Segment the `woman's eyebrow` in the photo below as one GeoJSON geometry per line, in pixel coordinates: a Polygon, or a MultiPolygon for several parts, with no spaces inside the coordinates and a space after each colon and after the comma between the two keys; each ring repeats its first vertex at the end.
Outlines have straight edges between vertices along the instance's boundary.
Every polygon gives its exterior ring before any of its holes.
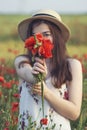
{"type": "Polygon", "coordinates": [[[43,31],[45,32],[41,32],[44,33],[52,33],[49,31],[43,31]]]}
{"type": "MultiPolygon", "coordinates": [[[[52,33],[49,31],[40,32],[43,34],[44,33],[52,33]]],[[[32,35],[38,34],[33,32],[32,31],[32,35]]]]}

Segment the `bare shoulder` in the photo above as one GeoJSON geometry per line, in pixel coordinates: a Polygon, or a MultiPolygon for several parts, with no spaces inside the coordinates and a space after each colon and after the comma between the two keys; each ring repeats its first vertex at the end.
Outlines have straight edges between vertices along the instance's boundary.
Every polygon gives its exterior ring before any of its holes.
{"type": "Polygon", "coordinates": [[[29,60],[27,55],[19,55],[14,59],[17,60],[29,60]]]}
{"type": "Polygon", "coordinates": [[[72,58],[69,58],[68,60],[70,65],[71,71],[72,71],[76,72],[74,71],[78,72],[76,71],[82,71],[82,65],[80,61],[76,59],[72,58]]]}
{"type": "Polygon", "coordinates": [[[78,60],[73,58],[69,58],[68,60],[70,65],[70,69],[72,76],[72,81],[68,82],[68,86],[72,86],[71,88],[73,87],[74,88],[73,86],[78,86],[82,86],[82,66],[80,61],[78,60]],[[74,83],[75,85],[73,85],[74,83]],[[76,85],[76,84],[77,84],[78,85],[76,85]]]}
{"type": "Polygon", "coordinates": [[[71,68],[73,66],[77,67],[81,67],[81,62],[78,60],[73,58],[69,58],[68,60],[70,64],[71,68]]]}
{"type": "Polygon", "coordinates": [[[21,55],[17,56],[14,60],[14,65],[17,66],[21,63],[29,63],[29,59],[27,55],[21,55]]]}

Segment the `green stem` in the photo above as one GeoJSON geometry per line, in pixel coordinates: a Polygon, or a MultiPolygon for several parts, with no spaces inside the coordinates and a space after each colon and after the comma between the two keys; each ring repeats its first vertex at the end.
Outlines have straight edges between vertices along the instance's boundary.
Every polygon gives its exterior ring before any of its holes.
{"type": "Polygon", "coordinates": [[[42,98],[42,107],[43,119],[44,117],[44,92],[43,81],[41,81],[41,86],[42,98]]]}

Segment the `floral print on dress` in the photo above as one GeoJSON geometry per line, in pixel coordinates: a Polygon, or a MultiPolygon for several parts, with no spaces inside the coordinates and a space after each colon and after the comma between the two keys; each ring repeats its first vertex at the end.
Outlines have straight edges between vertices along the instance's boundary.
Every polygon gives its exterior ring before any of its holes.
{"type": "Polygon", "coordinates": [[[61,90],[61,88],[59,89],[60,97],[61,97],[67,100],[69,99],[69,95],[67,87],[63,87],[61,90]]]}
{"type": "MultiPolygon", "coordinates": [[[[20,86],[20,89],[19,89],[21,97],[20,95],[20,109],[19,118],[19,122],[18,126],[19,124],[18,130],[44,130],[42,129],[47,130],[71,130],[70,125],[70,124],[69,120],[63,117],[59,114],[52,108],[51,107],[47,101],[45,99],[44,103],[45,109],[45,115],[43,119],[43,116],[40,114],[42,113],[40,96],[37,95],[32,93],[32,84],[30,83],[28,83],[24,81],[20,86]]],[[[51,90],[52,88],[52,91],[56,91],[55,95],[60,96],[60,97],[65,99],[68,100],[68,92],[66,86],[67,85],[64,85],[59,89],[54,88],[51,84],[49,84],[51,90]]]]}
{"type": "Polygon", "coordinates": [[[64,99],[68,100],[69,98],[69,96],[68,91],[64,91],[64,99]]]}

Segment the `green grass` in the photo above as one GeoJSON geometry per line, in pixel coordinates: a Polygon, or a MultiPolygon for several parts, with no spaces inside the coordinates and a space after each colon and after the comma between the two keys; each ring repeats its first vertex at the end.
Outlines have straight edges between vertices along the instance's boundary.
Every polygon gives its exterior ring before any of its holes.
{"type": "MultiPolygon", "coordinates": [[[[68,25],[71,31],[71,36],[70,40],[71,44],[73,42],[75,44],[83,44],[83,41],[87,46],[87,35],[86,37],[87,31],[87,15],[61,15],[64,22],[65,23],[68,25]]],[[[22,21],[22,20],[30,17],[30,13],[29,15],[0,15],[0,41],[4,41],[6,40],[14,38],[13,39],[19,38],[18,37],[17,27],[20,21],[22,21]]]]}
{"type": "Polygon", "coordinates": [[[67,50],[69,55],[71,56],[75,55],[82,56],[82,55],[87,53],[87,46],[85,45],[80,44],[82,45],[77,45],[73,44],[75,45],[70,44],[72,45],[67,45],[67,50]]]}
{"type": "Polygon", "coordinates": [[[72,23],[77,23],[77,22],[82,24],[87,25],[87,15],[85,14],[81,14],[83,15],[62,15],[62,18],[65,23],[69,23],[70,26],[71,24],[72,23]]]}
{"type": "Polygon", "coordinates": [[[24,53],[24,46],[22,42],[20,43],[16,41],[10,40],[11,41],[1,42],[0,43],[0,58],[8,58],[13,59],[15,56],[14,52],[16,49],[19,53],[18,54],[24,53]],[[13,52],[13,53],[8,51],[11,49],[13,52]]]}

